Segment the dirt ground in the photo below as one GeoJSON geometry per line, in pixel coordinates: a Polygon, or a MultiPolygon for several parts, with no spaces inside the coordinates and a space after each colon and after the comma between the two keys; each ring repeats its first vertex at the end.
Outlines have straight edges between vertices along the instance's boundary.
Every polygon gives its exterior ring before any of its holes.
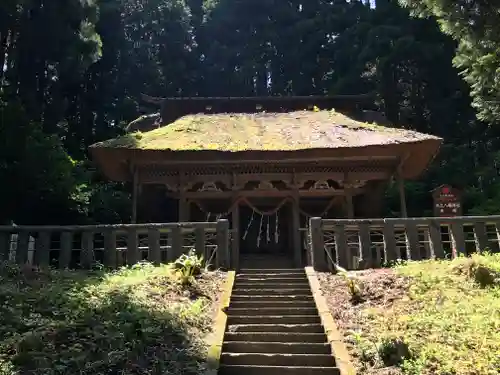
{"type": "Polygon", "coordinates": [[[361,302],[356,303],[352,302],[345,278],[329,273],[319,273],[318,275],[325,298],[339,329],[343,336],[358,374],[369,375],[398,375],[402,373],[398,368],[390,367],[380,368],[380,364],[368,365],[361,360],[359,350],[355,347],[354,338],[356,332],[369,332],[370,322],[366,315],[367,310],[374,307],[389,309],[394,301],[398,300],[405,296],[409,287],[409,279],[397,275],[390,269],[371,269],[369,270],[351,272],[362,283],[361,302]]]}

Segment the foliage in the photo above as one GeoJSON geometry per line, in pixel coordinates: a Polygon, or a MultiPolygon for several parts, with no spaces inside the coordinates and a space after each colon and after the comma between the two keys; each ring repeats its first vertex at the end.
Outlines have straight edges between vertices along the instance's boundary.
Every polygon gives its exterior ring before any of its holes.
{"type": "MultiPolygon", "coordinates": [[[[27,374],[107,374],[111,372],[123,374],[197,374],[202,370],[205,347],[202,340],[210,326],[209,300],[204,297],[190,295],[178,281],[173,269],[169,264],[157,267],[146,263],[108,273],[101,272],[39,271],[3,263],[0,267],[0,313],[2,317],[0,324],[0,375],[27,374]]],[[[218,279],[212,278],[209,283],[220,285],[218,279]]]]}
{"type": "Polygon", "coordinates": [[[66,152],[57,136],[45,134],[38,126],[30,121],[20,105],[9,103],[0,102],[0,115],[2,122],[0,129],[0,147],[2,154],[0,161],[0,180],[8,183],[2,184],[2,193],[0,197],[0,204],[2,208],[0,222],[6,222],[12,220],[19,224],[29,222],[53,222],[68,220],[74,220],[78,208],[72,198],[75,191],[76,182],[73,173],[75,162],[66,152]],[[58,209],[66,206],[68,211],[58,209]]]}
{"type": "Polygon", "coordinates": [[[363,287],[361,281],[352,274],[351,274],[345,269],[335,264],[335,268],[337,273],[345,280],[352,303],[358,303],[363,300],[362,293],[363,287]]]}
{"type": "MultiPolygon", "coordinates": [[[[497,213],[500,208],[498,162],[500,132],[489,124],[498,120],[498,73],[498,12],[488,2],[478,3],[472,12],[464,1],[404,0],[410,9],[400,8],[395,0],[286,1],[252,0],[110,0],[32,1],[10,0],[0,4],[0,94],[2,101],[0,132],[10,151],[0,153],[1,178],[11,182],[0,187],[2,205],[1,222],[46,223],[128,222],[130,218],[129,186],[103,182],[87,161],[87,148],[90,144],[123,135],[126,124],[140,115],[156,111],[140,101],[140,93],[159,96],[253,96],[258,95],[375,94],[377,108],[396,126],[437,135],[445,138],[445,145],[424,178],[417,183],[407,183],[410,216],[426,215],[431,208],[430,190],[442,183],[449,183],[464,190],[465,213],[497,213]],[[17,164],[21,153],[31,132],[35,133],[33,152],[17,164]],[[409,9],[437,18],[411,18],[409,9]],[[488,124],[475,119],[475,107],[488,124]],[[463,71],[469,86],[460,78],[459,71],[463,71]],[[24,190],[24,177],[30,182],[24,190]],[[47,172],[47,181],[40,180],[47,172]],[[69,159],[75,161],[70,169],[69,159]]],[[[385,215],[399,215],[399,206],[396,188],[389,186],[385,215]]],[[[182,141],[196,143],[191,134],[182,141]]],[[[147,135],[133,140],[141,143],[147,135]]]]}
{"type": "Polygon", "coordinates": [[[178,259],[174,261],[174,266],[178,273],[182,285],[192,285],[195,281],[195,277],[201,274],[203,270],[203,256],[197,256],[194,247],[186,254],[182,254],[178,259]]]}
{"type": "Polygon", "coordinates": [[[354,339],[361,354],[360,358],[369,368],[379,361],[386,366],[398,366],[404,374],[412,375],[469,374],[485,375],[497,373],[500,363],[500,317],[498,313],[500,306],[500,287],[498,283],[490,283],[486,288],[481,277],[478,281],[478,271],[488,269],[491,273],[500,271],[500,254],[475,255],[471,258],[459,258],[452,261],[439,261],[409,262],[396,266],[395,270],[401,276],[410,278],[410,288],[408,292],[388,305],[384,304],[363,310],[360,318],[364,320],[362,330],[356,333],[354,339]]]}
{"type": "Polygon", "coordinates": [[[453,270],[460,275],[464,275],[475,282],[483,288],[495,285],[500,286],[500,262],[497,262],[494,257],[489,257],[479,256],[474,254],[471,258],[464,259],[454,265],[453,270]]]}
{"type": "Polygon", "coordinates": [[[443,32],[451,36],[459,43],[453,63],[459,68],[465,80],[471,87],[471,95],[473,99],[473,106],[478,109],[479,118],[492,123],[498,123],[500,119],[500,73],[498,69],[500,62],[500,5],[492,1],[443,0],[400,0],[401,4],[410,8],[416,14],[422,16],[432,16],[436,18],[443,32]]]}

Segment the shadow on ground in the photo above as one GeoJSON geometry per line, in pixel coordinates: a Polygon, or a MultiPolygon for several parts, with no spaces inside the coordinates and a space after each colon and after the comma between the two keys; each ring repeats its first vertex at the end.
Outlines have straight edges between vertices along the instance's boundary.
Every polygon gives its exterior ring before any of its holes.
{"type": "Polygon", "coordinates": [[[21,270],[14,266],[3,264],[0,269],[0,375],[85,374],[198,374],[204,367],[204,354],[202,344],[196,336],[196,328],[185,322],[183,315],[175,310],[169,310],[169,306],[162,310],[156,309],[132,299],[133,286],[123,286],[119,288],[102,288],[103,272],[90,273],[53,271],[41,272],[21,270]]]}

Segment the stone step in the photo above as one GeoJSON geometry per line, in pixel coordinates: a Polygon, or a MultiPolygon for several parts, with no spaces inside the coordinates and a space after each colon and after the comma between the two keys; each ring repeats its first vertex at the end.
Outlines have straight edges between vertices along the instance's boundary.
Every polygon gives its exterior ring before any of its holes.
{"type": "Polygon", "coordinates": [[[260,316],[256,315],[252,316],[244,315],[239,316],[233,315],[229,315],[226,323],[230,325],[235,324],[321,324],[321,318],[317,315],[298,315],[276,316],[260,316]]]}
{"type": "Polygon", "coordinates": [[[237,365],[221,365],[218,371],[218,375],[295,375],[341,375],[340,369],[336,367],[319,367],[297,366],[259,366],[237,365]]]}
{"type": "Polygon", "coordinates": [[[276,294],[278,295],[248,295],[233,293],[230,298],[230,303],[244,301],[246,302],[251,301],[255,302],[266,301],[281,301],[281,302],[285,301],[288,303],[294,303],[297,301],[310,301],[314,302],[314,299],[312,295],[282,295],[276,294]]]}
{"type": "Polygon", "coordinates": [[[257,269],[249,268],[241,268],[237,274],[237,275],[244,274],[253,274],[251,275],[258,274],[294,274],[305,275],[305,273],[304,269],[300,268],[255,268],[257,269]]]}
{"type": "Polygon", "coordinates": [[[254,315],[265,316],[272,315],[270,316],[277,315],[285,316],[292,315],[310,315],[314,316],[319,314],[316,307],[297,307],[293,304],[289,304],[289,306],[285,307],[262,307],[242,308],[229,306],[228,313],[229,316],[234,315],[249,315],[247,316],[254,315]]]}
{"type": "Polygon", "coordinates": [[[307,366],[316,367],[335,366],[335,361],[331,355],[317,354],[300,354],[260,353],[225,353],[223,352],[220,360],[223,365],[256,365],[279,366],[307,366]]]}
{"type": "Polygon", "coordinates": [[[292,273],[286,274],[282,273],[274,274],[267,274],[249,273],[251,274],[245,273],[247,274],[240,274],[236,275],[236,280],[266,280],[270,281],[291,280],[308,281],[306,273],[298,274],[300,273],[292,273]]]}
{"type": "Polygon", "coordinates": [[[306,277],[267,277],[251,277],[247,276],[245,277],[237,277],[235,280],[235,285],[241,283],[260,283],[273,284],[290,283],[294,283],[306,285],[309,285],[309,282],[306,277]]]}
{"type": "Polygon", "coordinates": [[[293,272],[276,272],[266,271],[268,272],[264,272],[242,273],[237,273],[236,278],[258,277],[259,278],[294,278],[298,277],[305,278],[307,277],[303,271],[301,273],[293,272]]]}
{"type": "Polygon", "coordinates": [[[305,343],[325,343],[327,339],[326,335],[323,333],[300,333],[294,332],[290,333],[276,332],[226,332],[224,339],[226,341],[236,341],[240,342],[244,341],[253,342],[277,342],[290,343],[294,342],[305,343]]]}
{"type": "Polygon", "coordinates": [[[293,282],[295,283],[281,282],[272,283],[264,282],[236,282],[233,287],[233,291],[240,289],[248,289],[248,288],[265,290],[272,289],[305,289],[309,291],[311,290],[308,283],[299,283],[293,282]]]}
{"type": "Polygon", "coordinates": [[[298,288],[276,289],[249,288],[234,288],[233,291],[239,295],[243,294],[244,295],[283,295],[287,296],[292,295],[305,295],[310,296],[312,292],[311,292],[310,288],[298,288]]]}
{"type": "Polygon", "coordinates": [[[235,325],[229,325],[226,332],[272,332],[295,333],[324,333],[324,327],[320,324],[239,324],[235,325]]]}
{"type": "Polygon", "coordinates": [[[257,353],[272,353],[295,354],[324,354],[331,355],[331,346],[327,343],[310,343],[294,342],[290,343],[286,342],[249,342],[227,341],[223,343],[222,352],[257,353]]]}
{"type": "Polygon", "coordinates": [[[258,300],[250,299],[246,301],[230,301],[230,308],[254,308],[277,307],[275,308],[291,306],[295,308],[304,307],[317,308],[314,300],[295,301],[285,300],[258,300]]]}
{"type": "Polygon", "coordinates": [[[278,282],[292,280],[296,280],[300,282],[308,282],[307,275],[293,274],[243,274],[236,276],[235,280],[264,280],[272,282],[278,282]]]}

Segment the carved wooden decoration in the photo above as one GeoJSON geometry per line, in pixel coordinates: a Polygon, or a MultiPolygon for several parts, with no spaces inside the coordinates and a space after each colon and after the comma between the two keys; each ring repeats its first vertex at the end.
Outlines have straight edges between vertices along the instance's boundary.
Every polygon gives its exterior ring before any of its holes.
{"type": "Polygon", "coordinates": [[[269,181],[267,181],[263,180],[265,181],[260,181],[255,190],[276,190],[275,186],[269,181]]]}
{"type": "Polygon", "coordinates": [[[306,186],[308,180],[296,180],[292,186],[290,187],[300,190],[308,190],[306,186]]]}
{"type": "Polygon", "coordinates": [[[367,181],[363,180],[357,180],[355,181],[344,181],[343,185],[344,189],[357,189],[362,187],[366,185],[367,181]]]}
{"type": "Polygon", "coordinates": [[[222,189],[218,188],[215,182],[205,182],[202,186],[198,191],[203,192],[220,192],[221,190],[222,189]]]}
{"type": "Polygon", "coordinates": [[[166,182],[165,186],[168,192],[175,192],[177,191],[177,187],[167,183],[166,182]]]}
{"type": "Polygon", "coordinates": [[[310,190],[334,190],[329,184],[327,181],[323,180],[319,180],[314,183],[310,190]]]}
{"type": "Polygon", "coordinates": [[[177,190],[185,192],[189,191],[193,189],[195,184],[196,184],[196,181],[185,181],[182,183],[181,181],[180,186],[181,187],[177,190]]]}

